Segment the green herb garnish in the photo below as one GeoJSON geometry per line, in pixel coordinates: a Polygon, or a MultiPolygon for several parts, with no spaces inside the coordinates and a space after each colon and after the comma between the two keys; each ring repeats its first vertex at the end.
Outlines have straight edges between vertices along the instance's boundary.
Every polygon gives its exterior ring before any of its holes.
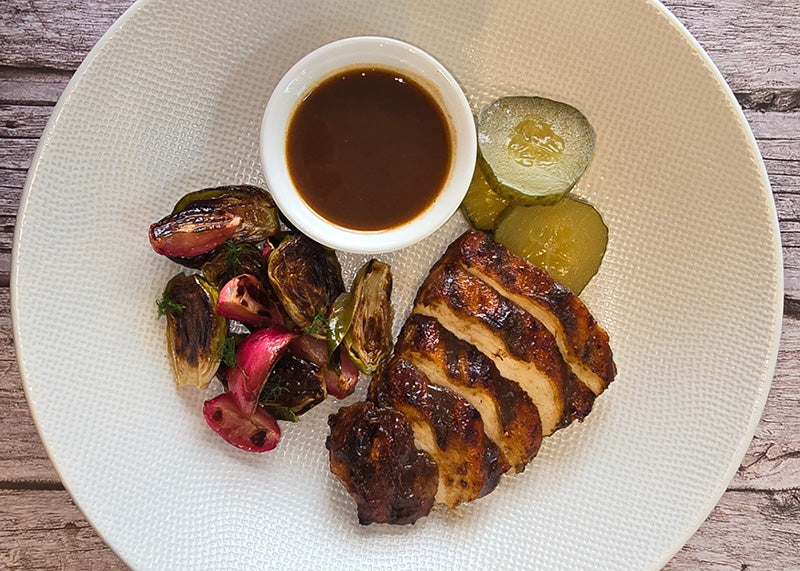
{"type": "Polygon", "coordinates": [[[225,240],[224,263],[227,269],[235,274],[239,273],[243,266],[241,259],[242,254],[249,252],[258,254],[259,252],[257,248],[251,244],[247,243],[236,243],[233,239],[225,240]]]}
{"type": "Polygon", "coordinates": [[[323,335],[327,335],[330,329],[330,325],[321,312],[318,312],[314,317],[310,325],[303,330],[303,333],[307,335],[317,335],[315,334],[323,335]]]}
{"type": "Polygon", "coordinates": [[[288,389],[274,382],[268,382],[263,388],[260,395],[259,400],[262,403],[270,403],[276,401],[280,394],[288,391],[288,389]]]}
{"type": "Polygon", "coordinates": [[[171,315],[182,311],[187,307],[184,305],[176,302],[169,297],[165,291],[160,299],[156,301],[157,309],[159,318],[165,315],[171,315]]]}
{"type": "Polygon", "coordinates": [[[227,337],[217,350],[217,356],[225,366],[230,367],[238,366],[236,355],[236,343],[234,337],[227,337]]]}

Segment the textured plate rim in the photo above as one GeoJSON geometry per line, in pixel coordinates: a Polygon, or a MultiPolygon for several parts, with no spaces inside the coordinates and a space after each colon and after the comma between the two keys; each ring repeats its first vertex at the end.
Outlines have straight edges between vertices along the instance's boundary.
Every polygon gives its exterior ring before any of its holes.
{"type": "MultiPolygon", "coordinates": [[[[665,549],[653,569],[660,569],[675,556],[707,518],[727,488],[748,449],[763,411],[775,371],[781,336],[784,292],[784,272],[779,223],[767,171],[754,134],[732,90],[713,60],[680,20],[658,0],[641,0],[657,9],[678,32],[700,58],[724,94],[754,155],[760,181],[771,202],[771,226],[773,245],[777,250],[777,258],[782,261],[777,269],[778,286],[775,293],[773,321],[775,326],[768,344],[770,352],[764,376],[759,384],[757,397],[754,402],[746,429],[739,437],[739,442],[726,471],[718,477],[713,491],[702,505],[698,505],[695,515],[687,524],[683,532],[675,537],[671,545],[665,549]]],[[[32,403],[30,383],[25,366],[20,339],[17,293],[19,242],[31,190],[35,182],[42,153],[50,146],[50,141],[57,128],[63,109],[68,105],[77,85],[106,44],[133,15],[155,0],[136,0],[133,4],[118,18],[100,38],[74,73],[57,102],[42,134],[31,162],[23,189],[17,215],[11,255],[10,292],[11,317],[15,352],[21,380],[32,419],[49,458],[64,487],[76,505],[95,531],[112,551],[130,567],[130,562],[110,538],[93,523],[89,509],[73,493],[47,441],[43,438],[39,419],[32,403]]]]}
{"type": "Polygon", "coordinates": [[[720,499],[735,475],[749,447],[762,414],[774,375],[781,337],[784,293],[784,272],[779,223],[771,186],[761,152],[751,128],[732,90],[719,69],[705,50],[679,19],[662,4],[660,0],[646,0],[654,5],[681,34],[703,61],[724,93],[733,110],[750,147],[754,154],[759,177],[765,191],[770,199],[773,246],[777,249],[777,257],[781,262],[777,271],[779,285],[775,293],[773,321],[776,324],[769,341],[770,355],[766,370],[767,376],[761,380],[758,395],[754,403],[746,431],[740,435],[740,440],[726,472],[719,477],[716,485],[704,504],[700,506],[694,519],[687,527],[679,543],[673,544],[672,548],[666,551],[658,564],[658,569],[667,564],[688,541],[707,518],[720,499]]]}

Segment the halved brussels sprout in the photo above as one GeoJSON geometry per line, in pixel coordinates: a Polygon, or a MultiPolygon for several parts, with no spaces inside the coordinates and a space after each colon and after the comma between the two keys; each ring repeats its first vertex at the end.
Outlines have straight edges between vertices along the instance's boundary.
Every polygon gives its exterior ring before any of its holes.
{"type": "Polygon", "coordinates": [[[216,312],[217,290],[199,275],[185,275],[181,273],[175,276],[167,283],[162,298],[159,302],[159,313],[166,314],[167,320],[166,334],[168,351],[172,362],[177,386],[193,385],[204,389],[218,369],[220,362],[220,349],[225,340],[227,332],[227,320],[216,312]]]}
{"type": "Polygon", "coordinates": [[[343,341],[343,345],[359,370],[370,376],[380,363],[389,353],[392,347],[392,330],[393,312],[391,304],[392,277],[390,266],[373,258],[359,270],[354,280],[352,288],[352,321],[343,341]]]}
{"type": "Polygon", "coordinates": [[[250,242],[260,242],[277,233],[280,228],[278,210],[271,196],[266,190],[250,185],[226,185],[188,193],[177,202],[173,210],[173,214],[190,208],[210,208],[217,211],[225,211],[241,217],[242,223],[234,236],[237,241],[250,242]]]}
{"type": "Polygon", "coordinates": [[[260,280],[266,280],[266,264],[259,249],[255,244],[236,242],[232,240],[228,240],[216,251],[211,259],[202,265],[202,274],[208,281],[220,289],[231,279],[242,274],[250,274],[255,276],[260,280]]]}
{"type": "Polygon", "coordinates": [[[280,438],[280,429],[275,419],[262,407],[257,407],[251,415],[245,415],[239,410],[230,394],[223,393],[203,404],[203,415],[208,425],[227,442],[245,451],[258,452],[264,452],[275,448],[280,438]]]}
{"type": "MultiPolygon", "coordinates": [[[[268,269],[269,280],[285,311],[300,329],[308,329],[321,320],[326,319],[332,303],[344,290],[340,267],[334,253],[300,234],[290,234],[269,254],[268,269]]],[[[317,336],[325,337],[326,331],[308,331],[317,336]]]]}
{"type": "Polygon", "coordinates": [[[270,195],[258,187],[242,185],[221,187],[193,192],[186,195],[176,204],[172,213],[152,225],[149,234],[150,242],[157,253],[168,256],[178,263],[197,268],[208,260],[204,256],[201,261],[194,258],[206,255],[220,247],[227,240],[234,239],[238,242],[259,242],[279,231],[279,223],[277,209],[270,195]]]}
{"type": "Polygon", "coordinates": [[[260,404],[278,418],[292,420],[294,416],[300,415],[324,400],[327,395],[324,378],[319,366],[294,354],[290,348],[276,363],[261,393],[259,400],[260,404]]]}

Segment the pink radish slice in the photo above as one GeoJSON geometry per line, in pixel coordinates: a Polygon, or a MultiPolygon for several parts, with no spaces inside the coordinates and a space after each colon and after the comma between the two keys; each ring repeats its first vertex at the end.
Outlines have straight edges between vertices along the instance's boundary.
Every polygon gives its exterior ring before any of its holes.
{"type": "Polygon", "coordinates": [[[258,452],[265,452],[275,448],[280,438],[280,429],[276,420],[262,407],[257,407],[251,415],[243,415],[229,393],[223,393],[212,399],[205,402],[203,406],[203,414],[208,425],[227,442],[245,451],[258,452]]]}
{"type": "Polygon", "coordinates": [[[236,350],[236,365],[228,369],[226,375],[229,393],[233,401],[245,416],[252,415],[256,409],[260,393],[276,361],[289,344],[298,335],[278,326],[273,325],[268,328],[256,331],[247,337],[236,350]]]}
{"type": "Polygon", "coordinates": [[[228,281],[220,291],[217,304],[217,312],[224,317],[252,325],[256,327],[263,327],[272,324],[284,326],[285,322],[276,304],[271,298],[258,278],[249,274],[241,274],[228,281]]]}

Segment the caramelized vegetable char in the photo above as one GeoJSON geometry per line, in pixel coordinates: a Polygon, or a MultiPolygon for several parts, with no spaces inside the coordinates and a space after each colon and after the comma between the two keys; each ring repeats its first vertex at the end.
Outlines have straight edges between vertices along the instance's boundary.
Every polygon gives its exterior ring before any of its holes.
{"type": "Polygon", "coordinates": [[[397,354],[412,362],[427,374],[431,381],[454,391],[471,403],[480,412],[488,436],[500,447],[514,471],[521,472],[538,450],[542,440],[542,427],[537,408],[525,392],[517,384],[502,377],[492,362],[472,345],[460,339],[442,327],[435,319],[419,315],[412,315],[406,323],[398,339],[397,354]]]}
{"type": "Polygon", "coordinates": [[[484,424],[478,411],[466,400],[454,392],[431,383],[426,375],[411,363],[399,357],[394,357],[374,377],[369,388],[369,400],[381,407],[390,407],[405,415],[413,430],[418,446],[432,457],[439,467],[439,481],[436,501],[452,508],[461,503],[476,499],[491,492],[496,486],[502,473],[509,469],[503,455],[496,445],[484,432],[484,424]]]}
{"type": "Polygon", "coordinates": [[[357,504],[360,524],[379,523],[409,524],[428,514],[433,505],[438,486],[438,467],[429,455],[415,447],[414,434],[404,415],[393,409],[376,407],[372,402],[360,402],[341,409],[328,420],[331,432],[325,444],[330,452],[331,471],[340,478],[357,504]]]}

